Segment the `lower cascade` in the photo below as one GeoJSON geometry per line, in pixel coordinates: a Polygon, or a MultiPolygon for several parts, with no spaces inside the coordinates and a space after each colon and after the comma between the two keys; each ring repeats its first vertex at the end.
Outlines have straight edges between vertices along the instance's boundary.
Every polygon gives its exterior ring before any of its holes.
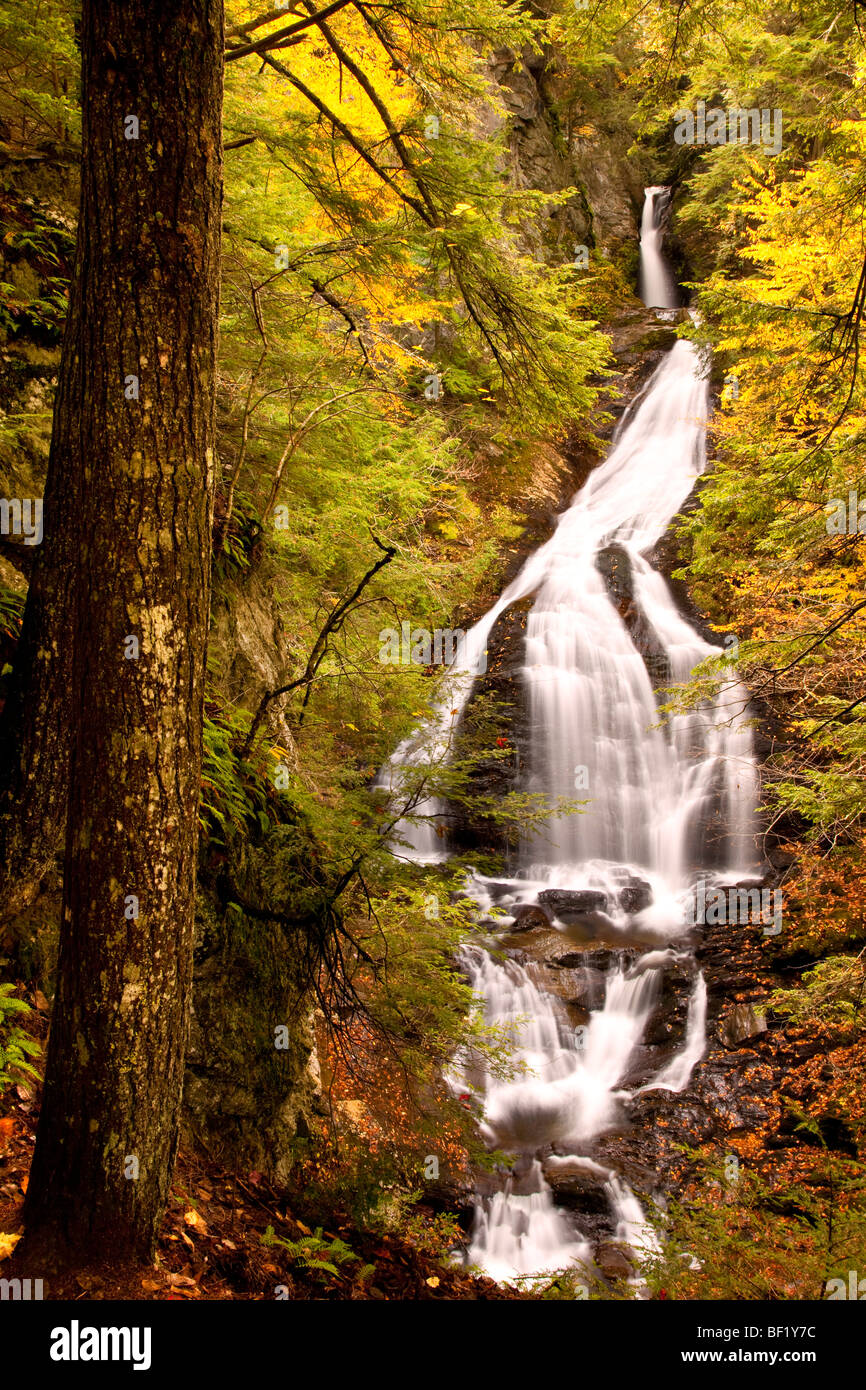
{"type": "MultiPolygon", "coordinates": [[[[707,378],[696,348],[686,339],[677,341],[623,415],[609,452],[560,518],[552,537],[528,558],[518,576],[466,637],[459,670],[450,671],[431,719],[395,750],[379,781],[397,792],[407,765],[440,761],[472,689],[492,626],[507,607],[531,596],[522,671],[531,716],[521,789],[585,803],[581,811],[554,815],[525,837],[503,880],[471,874],[466,889],[476,901],[488,932],[507,933],[521,904],[539,905],[555,930],[606,946],[603,986],[585,1025],[575,1026],[563,1001],[534,982],[532,963],[494,957],[480,940],[464,946],[461,959],[487,1023],[499,1025],[513,1045],[513,1073],[505,1080],[489,1074],[476,1057],[456,1057],[447,1080],[457,1091],[475,1096],[481,1133],[490,1147],[514,1156],[513,1171],[499,1176],[499,1191],[479,1191],[466,1261],[505,1281],[593,1263],[580,1215],[557,1207],[548,1177],[559,1168],[587,1172],[601,1184],[609,1204],[610,1238],[638,1254],[657,1248],[655,1234],[623,1176],[593,1159],[593,1141],[625,1122],[633,1096],[654,1089],[683,1093],[706,1048],[706,986],[692,954],[688,907],[700,882],[741,883],[759,878],[754,816],[758,790],[746,691],[731,671],[714,699],[663,719],[664,688],[686,681],[698,663],[719,653],[684,618],[650,556],[706,467],[707,378]],[[675,1054],[639,1086],[628,1082],[667,968],[691,962],[693,979],[684,1038],[675,1054]],[[599,556],[613,546],[628,565],[645,648],[652,649],[657,683],[604,578],[599,556]]],[[[677,304],[676,289],[659,247],[668,189],[647,189],[641,241],[641,289],[648,306],[667,312],[677,304]]],[[[448,857],[434,826],[438,803],[430,797],[397,826],[397,852],[425,864],[448,857]]]]}

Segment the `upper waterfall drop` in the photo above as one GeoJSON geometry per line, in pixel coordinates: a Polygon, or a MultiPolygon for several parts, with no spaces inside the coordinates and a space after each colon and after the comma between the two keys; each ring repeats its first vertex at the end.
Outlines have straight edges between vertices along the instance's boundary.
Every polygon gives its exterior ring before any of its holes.
{"type": "Polygon", "coordinates": [[[640,229],[640,254],[639,295],[648,307],[663,309],[677,309],[680,305],[680,298],[673,278],[662,253],[662,245],[665,218],[670,204],[671,190],[665,186],[651,186],[646,189],[640,229]]]}

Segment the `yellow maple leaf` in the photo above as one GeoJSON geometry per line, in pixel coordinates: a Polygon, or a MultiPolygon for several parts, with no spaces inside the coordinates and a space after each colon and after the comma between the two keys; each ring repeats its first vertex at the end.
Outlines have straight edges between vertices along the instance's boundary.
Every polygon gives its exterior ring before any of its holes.
{"type": "Polygon", "coordinates": [[[11,1255],[17,1243],[21,1237],[21,1233],[0,1233],[0,1260],[7,1258],[11,1255]]]}

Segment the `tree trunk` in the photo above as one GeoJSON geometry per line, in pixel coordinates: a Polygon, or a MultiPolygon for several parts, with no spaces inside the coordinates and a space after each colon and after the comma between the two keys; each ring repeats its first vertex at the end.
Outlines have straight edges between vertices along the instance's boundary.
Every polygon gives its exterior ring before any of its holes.
{"type": "Polygon", "coordinates": [[[49,496],[62,486],[63,507],[48,516],[56,554],[66,557],[72,655],[70,702],[72,727],[60,953],[45,1088],[26,1207],[26,1248],[81,1265],[106,1257],[148,1258],[165,1205],[176,1147],[190,997],[203,697],[209,604],[215,447],[214,403],[221,203],[222,0],[84,0],[82,22],[83,110],[82,191],[75,276],[55,420],[49,496]]]}

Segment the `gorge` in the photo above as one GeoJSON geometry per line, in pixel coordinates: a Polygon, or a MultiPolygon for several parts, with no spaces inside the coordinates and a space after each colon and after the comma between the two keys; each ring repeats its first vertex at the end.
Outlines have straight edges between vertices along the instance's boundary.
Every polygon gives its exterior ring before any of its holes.
{"type": "MultiPolygon", "coordinates": [[[[592,1155],[595,1136],[620,1124],[632,1098],[629,1078],[668,963],[690,960],[694,978],[682,1046],[639,1089],[682,1092],[705,1049],[706,985],[689,952],[688,903],[698,884],[757,881],[756,809],[759,792],[746,690],[731,670],[713,701],[661,721],[661,690],[685,683],[698,663],[718,654],[682,617],[664,579],[647,558],[705,469],[709,370],[687,338],[680,338],[624,413],[609,450],[544,544],[465,639],[463,668],[447,671],[437,716],[396,751],[389,768],[391,789],[399,791],[401,767],[446,758],[451,733],[472,693],[474,674],[485,669],[485,644],[498,616],[521,599],[531,599],[523,669],[531,723],[522,782],[554,802],[588,792],[580,809],[556,815],[525,837],[503,880],[471,874],[466,885],[498,947],[509,942],[504,959],[493,956],[484,941],[466,946],[461,960],[488,1022],[504,1028],[514,1047],[516,1079],[500,1082],[464,1058],[449,1078],[455,1089],[476,1096],[482,1133],[490,1146],[520,1156],[498,1191],[479,1195],[467,1259],[498,1278],[536,1275],[590,1258],[577,1218],[558,1209],[544,1172],[582,1169],[604,1180],[613,1238],[637,1251],[655,1239],[638,1202],[622,1176],[598,1164],[592,1155]],[[576,947],[563,974],[579,981],[587,968],[570,962],[605,948],[606,966],[585,1024],[575,1026],[563,1001],[534,982],[531,937],[514,946],[518,910],[534,906],[576,947]],[[604,580],[598,557],[615,545],[630,568],[634,603],[656,653],[655,680],[604,580]]],[[[643,299],[663,317],[678,307],[679,294],[660,250],[669,189],[646,189],[640,248],[640,286],[643,299]]],[[[435,820],[446,808],[427,798],[396,828],[401,854],[427,864],[447,857],[435,820]]]]}

